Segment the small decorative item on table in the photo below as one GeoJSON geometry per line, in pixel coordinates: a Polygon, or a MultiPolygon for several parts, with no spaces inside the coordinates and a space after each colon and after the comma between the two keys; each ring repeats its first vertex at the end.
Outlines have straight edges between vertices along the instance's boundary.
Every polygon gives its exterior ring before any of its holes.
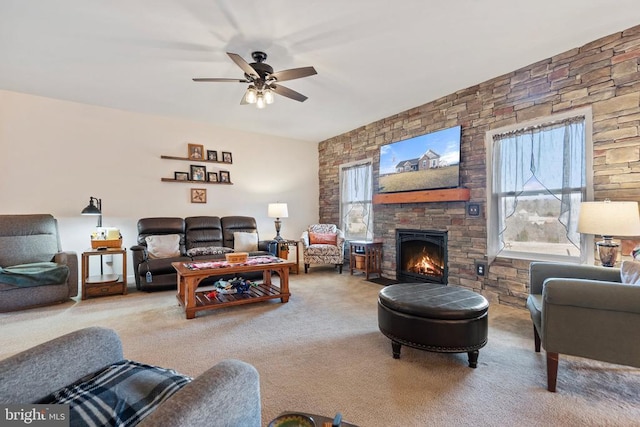
{"type": "Polygon", "coordinates": [[[222,279],[215,282],[213,290],[206,295],[210,298],[215,298],[219,294],[241,294],[248,293],[251,286],[257,286],[256,282],[239,277],[235,277],[228,281],[222,279]]]}
{"type": "Polygon", "coordinates": [[[231,253],[226,253],[225,256],[227,262],[232,263],[243,263],[247,261],[248,257],[248,253],[246,252],[235,252],[231,253]]]}
{"type": "Polygon", "coordinates": [[[281,415],[276,418],[269,423],[268,427],[317,427],[312,417],[302,414],[289,413],[281,415]]]}
{"type": "Polygon", "coordinates": [[[98,227],[91,235],[91,249],[110,248],[122,248],[122,237],[120,233],[119,229],[111,227],[98,227]]]}

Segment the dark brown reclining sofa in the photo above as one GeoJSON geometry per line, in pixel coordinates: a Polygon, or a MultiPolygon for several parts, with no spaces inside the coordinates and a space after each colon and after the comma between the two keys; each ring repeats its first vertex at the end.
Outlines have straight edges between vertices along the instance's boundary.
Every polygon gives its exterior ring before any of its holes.
{"type": "MultiPolygon", "coordinates": [[[[188,256],[187,251],[194,248],[219,247],[234,248],[234,232],[258,232],[255,218],[243,216],[229,216],[220,218],[216,216],[199,216],[186,218],[172,217],[161,217],[143,218],[139,220],[137,226],[138,232],[137,245],[131,247],[136,285],[137,290],[149,291],[173,289],[177,289],[177,277],[175,269],[171,266],[171,262],[211,259],[222,259],[226,256],[222,254],[188,256]],[[165,258],[153,259],[148,256],[146,237],[154,235],[169,235],[176,234],[180,236],[180,256],[165,258]]],[[[258,251],[250,252],[249,256],[260,255],[269,255],[269,247],[270,241],[262,241],[258,240],[258,251]]],[[[253,280],[257,277],[245,277],[253,280]]]]}

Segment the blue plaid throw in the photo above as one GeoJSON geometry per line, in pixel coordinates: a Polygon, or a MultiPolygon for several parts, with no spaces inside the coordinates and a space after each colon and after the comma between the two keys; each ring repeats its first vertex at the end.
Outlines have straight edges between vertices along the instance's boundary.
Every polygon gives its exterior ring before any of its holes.
{"type": "Polygon", "coordinates": [[[128,360],[124,360],[106,368],[91,378],[61,389],[52,394],[52,399],[49,403],[70,404],[70,426],[134,426],[150,413],[160,404],[193,379],[183,376],[172,370],[144,364],[128,360]]]}

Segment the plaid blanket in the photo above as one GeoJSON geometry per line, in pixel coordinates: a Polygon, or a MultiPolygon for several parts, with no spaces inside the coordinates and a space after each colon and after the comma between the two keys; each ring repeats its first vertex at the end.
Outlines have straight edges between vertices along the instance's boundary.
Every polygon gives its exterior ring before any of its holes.
{"type": "Polygon", "coordinates": [[[95,376],[66,387],[53,393],[46,403],[70,404],[70,426],[134,426],[164,401],[193,379],[183,376],[172,370],[144,364],[128,360],[124,360],[107,367],[95,376]]]}

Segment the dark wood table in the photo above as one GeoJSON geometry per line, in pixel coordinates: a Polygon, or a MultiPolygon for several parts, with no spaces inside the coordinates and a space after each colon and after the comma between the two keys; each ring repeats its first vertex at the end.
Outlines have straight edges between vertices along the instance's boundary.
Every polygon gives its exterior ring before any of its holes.
{"type": "Polygon", "coordinates": [[[173,262],[172,265],[177,271],[178,292],[176,296],[180,304],[184,307],[187,319],[193,319],[197,311],[214,309],[237,305],[253,303],[267,300],[280,298],[282,303],[288,302],[290,294],[288,285],[289,271],[294,262],[272,257],[250,257],[246,263],[232,264],[225,261],[218,260],[187,262],[173,262]],[[224,294],[219,292],[214,296],[210,297],[211,291],[196,291],[200,281],[212,276],[231,275],[239,275],[243,273],[263,271],[263,281],[256,286],[251,286],[246,293],[224,294]],[[272,271],[279,275],[279,286],[275,286],[272,282],[272,271]],[[265,262],[255,263],[259,259],[266,261],[270,258],[274,262],[265,262]]]}
{"type": "Polygon", "coordinates": [[[350,274],[353,275],[354,271],[365,273],[366,280],[369,280],[370,274],[376,274],[379,279],[381,277],[382,269],[382,250],[383,244],[381,240],[376,240],[372,241],[350,241],[350,274]]]}

